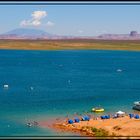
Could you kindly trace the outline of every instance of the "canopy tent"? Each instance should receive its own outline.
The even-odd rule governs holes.
[[[117,114],[116,115],[119,117],[123,117],[125,114],[125,112],[119,111],[115,113]]]
[[[125,113],[126,112],[119,111],[115,113],[119,115],[124,115]]]

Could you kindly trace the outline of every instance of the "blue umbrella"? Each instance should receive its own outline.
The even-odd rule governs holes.
[[[69,125],[70,124],[73,124],[73,120],[68,120]]]
[[[76,121],[74,122],[78,122],[76,123],[80,122],[80,119],[78,118],[73,119]]]
[[[135,117],[135,119],[139,119],[140,118],[138,114],[136,114]]]
[[[134,114],[129,114],[129,117],[132,118],[134,117]]]

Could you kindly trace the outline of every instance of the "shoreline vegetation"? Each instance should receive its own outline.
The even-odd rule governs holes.
[[[74,39],[56,40],[19,40],[1,39],[0,42],[0,49],[9,49],[26,50],[121,50],[140,51],[140,40],[104,40],[86,39]]]

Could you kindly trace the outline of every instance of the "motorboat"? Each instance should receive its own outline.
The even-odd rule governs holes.
[[[122,70],[121,69],[117,69],[117,72],[122,72]]]
[[[6,84],[2,86],[5,88],[8,88],[10,86]]]
[[[33,90],[35,88],[31,86],[30,89]]]
[[[132,109],[140,111],[140,101],[136,101],[135,100],[134,105],[132,108]]]
[[[3,85],[4,90],[5,89],[8,89],[9,87],[9,85]]]

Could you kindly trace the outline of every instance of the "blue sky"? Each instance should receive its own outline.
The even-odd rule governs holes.
[[[22,27],[27,28],[34,28],[41,29],[50,33],[52,33],[60,35],[72,35],[91,36],[95,36],[100,34],[109,33],[118,33],[122,34],[122,33],[126,34],[130,32],[131,30],[135,30],[139,32],[140,34],[140,16],[139,18],[140,10],[140,5],[17,5],[19,6],[13,5],[0,5],[0,33],[3,33],[13,29]]]

